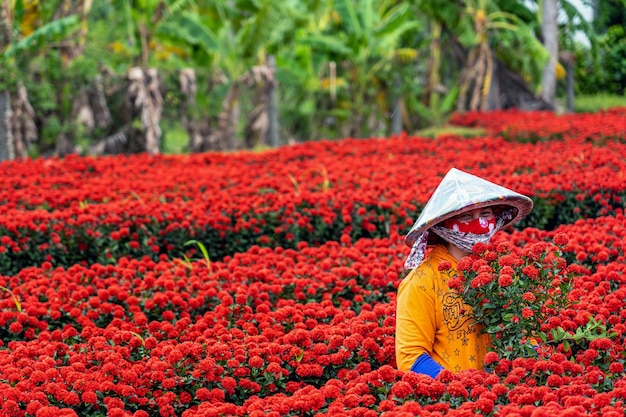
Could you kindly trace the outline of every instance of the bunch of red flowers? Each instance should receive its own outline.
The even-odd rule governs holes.
[[[457,266],[458,275],[450,278],[448,285],[457,291],[465,303],[471,310],[477,325],[483,326],[485,332],[491,335],[492,349],[503,358],[511,359],[535,354],[534,347],[538,341],[548,339],[541,327],[549,317],[557,315],[567,306],[567,297],[571,286],[572,270],[567,268],[567,264],[559,247],[563,247],[568,241],[566,234],[560,234],[555,237],[556,246],[543,242],[538,242],[520,250],[516,250],[505,242],[491,245],[479,244],[475,245],[472,255],[461,259]]]

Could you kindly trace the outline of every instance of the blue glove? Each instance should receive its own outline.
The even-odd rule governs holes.
[[[412,366],[410,370],[417,373],[425,374],[435,379],[438,375],[444,368],[430,357],[427,353],[424,353],[418,357]]]

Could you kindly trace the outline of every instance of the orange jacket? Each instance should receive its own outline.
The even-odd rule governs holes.
[[[417,358],[424,353],[428,354],[438,363],[450,371],[456,372],[466,369],[482,369],[484,358],[489,341],[489,335],[482,332],[482,326],[472,323],[471,308],[463,303],[458,293],[450,289],[447,284],[448,278],[455,275],[454,271],[439,271],[437,266],[444,261],[448,261],[455,269],[458,261],[450,254],[444,245],[437,245],[430,253],[420,266],[411,271],[403,280],[398,289],[396,312],[396,359],[398,369],[406,371],[410,369]]]

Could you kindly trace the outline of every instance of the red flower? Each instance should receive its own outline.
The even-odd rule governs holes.
[[[472,269],[473,259],[470,257],[463,257],[458,261],[456,270],[461,271],[465,271],[470,270],[471,267]]]
[[[536,279],[539,275],[539,271],[532,265],[527,265],[522,269],[522,273],[532,279]]]
[[[493,401],[486,398],[479,398],[475,403],[476,409],[477,409],[483,413],[483,415],[489,414],[494,410],[495,406]]]
[[[554,237],[554,243],[557,245],[561,246],[565,246],[569,241],[569,236],[565,233],[560,232],[562,233],[557,233]]]
[[[499,361],[499,357],[497,353],[495,352],[488,352],[485,354],[484,361],[485,365],[489,365],[493,363],[495,363]]]
[[[211,398],[211,392],[207,388],[202,387],[198,389],[197,389],[195,393],[195,396],[198,400],[203,401],[209,401]]]
[[[498,383],[493,385],[492,390],[493,393],[498,396],[505,395],[508,393],[508,389],[504,384]]]
[[[622,363],[618,362],[612,362],[609,366],[609,371],[614,374],[623,373],[624,371],[624,366]]]
[[[613,343],[610,339],[606,338],[599,338],[591,341],[589,345],[590,349],[603,350],[607,350],[613,347]]]
[[[451,289],[458,289],[462,287],[463,283],[462,279],[456,276],[451,278],[448,281],[448,287]]]
[[[264,360],[258,356],[253,356],[248,360],[248,365],[249,363],[250,367],[257,369],[261,368],[264,364]]]
[[[486,251],[487,249],[487,245],[481,242],[477,242],[473,247],[472,249],[472,253],[476,254],[480,254]]]
[[[396,380],[396,376],[398,371],[392,367],[388,365],[383,365],[378,369],[377,374],[379,379],[385,382],[392,382]]]
[[[563,383],[563,379],[562,377],[558,375],[552,374],[553,375],[549,375],[546,382],[548,386],[555,387],[559,387],[564,384]]]
[[[480,288],[490,283],[493,279],[492,275],[488,273],[482,273],[477,276],[472,280],[470,284],[472,288]]]
[[[221,384],[224,389],[229,395],[233,394],[236,387],[237,387],[237,383],[235,379],[231,377],[224,377],[221,382]]]
[[[403,399],[409,396],[414,393],[413,388],[407,383],[403,381],[397,381],[393,386],[390,391],[393,396],[399,399]]]
[[[22,332],[23,328],[22,324],[20,322],[16,321],[14,322],[12,322],[9,326],[9,331],[12,333],[17,334]]]
[[[498,279],[498,285],[501,287],[506,287],[510,286],[513,282],[513,279],[511,275],[507,274],[501,274]]]
[[[463,398],[468,398],[469,394],[467,390],[460,381],[456,380],[453,380],[448,384],[447,389],[448,393],[450,393],[450,395]]]

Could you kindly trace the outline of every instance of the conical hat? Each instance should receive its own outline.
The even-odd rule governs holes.
[[[503,224],[502,228],[514,224],[529,214],[534,204],[530,198],[506,188],[460,170],[452,168],[446,175],[436,189],[420,214],[417,220],[405,238],[405,244],[411,247],[422,234],[431,227],[445,220],[470,209],[481,208],[491,206],[509,206],[515,209],[511,220]]]

